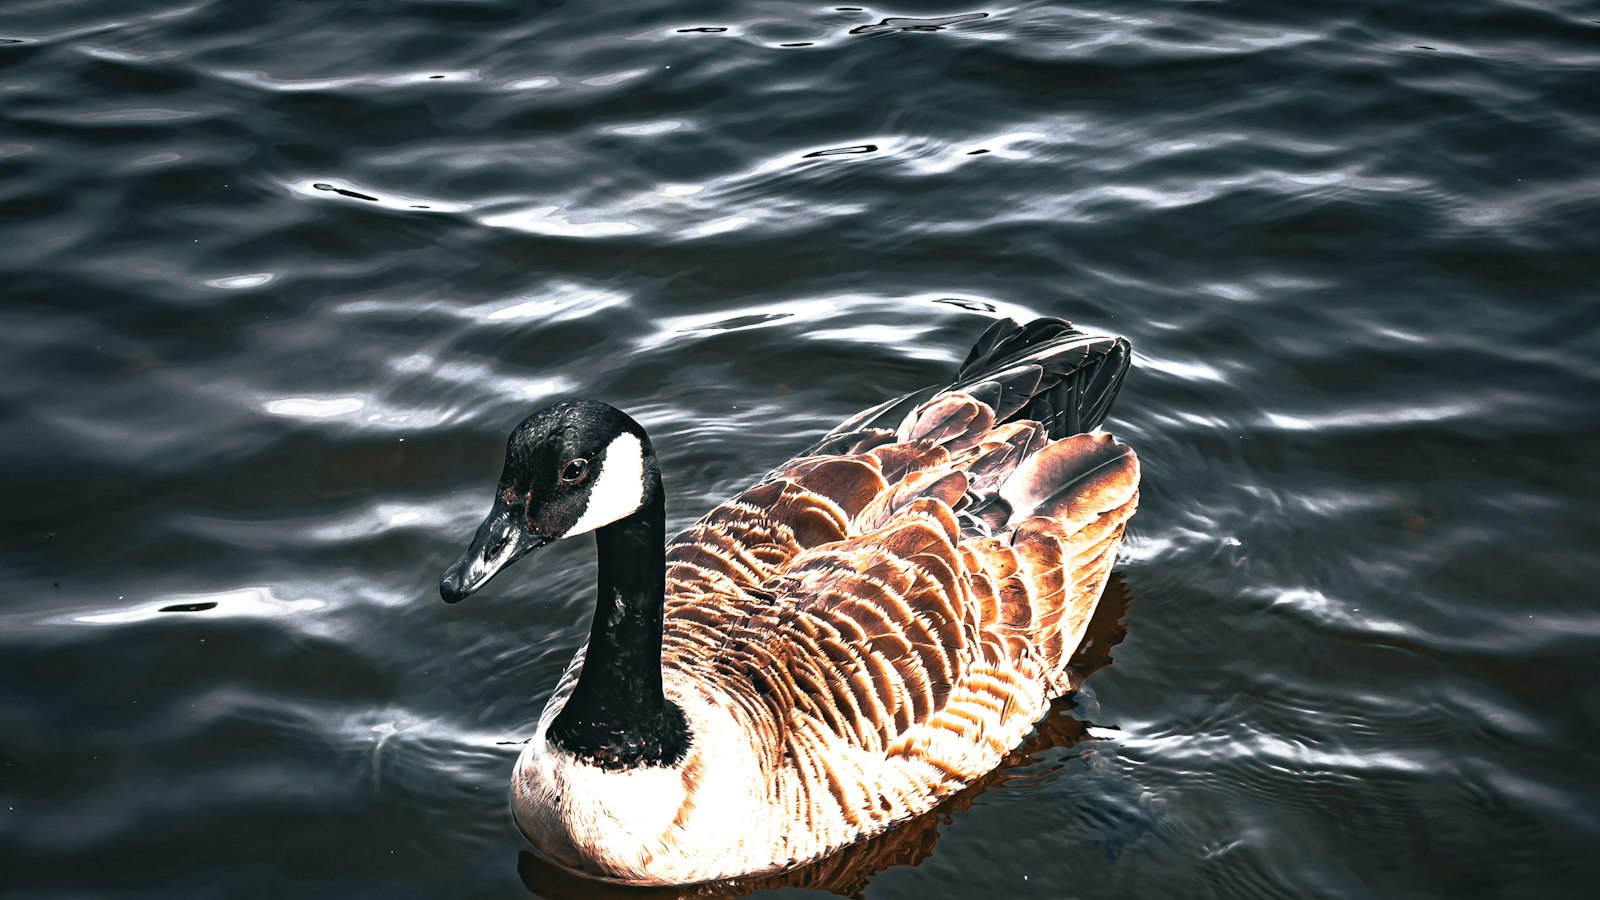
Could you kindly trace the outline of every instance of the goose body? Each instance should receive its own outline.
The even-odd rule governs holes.
[[[462,598],[533,546],[596,529],[600,590],[591,637],[562,676],[514,770],[513,811],[521,831],[552,862],[587,875],[634,884],[686,883],[767,872],[807,861],[928,810],[995,766],[1072,683],[1068,666],[1101,593],[1137,499],[1139,470],[1132,450],[1097,432],[1130,360],[1125,340],[1083,334],[1059,319],[997,322],[977,343],[951,384],[869,409],[666,543],[660,477],[648,439],[634,421],[604,404],[568,400],[533,415],[513,433],[494,511],[440,588],[448,601]]]

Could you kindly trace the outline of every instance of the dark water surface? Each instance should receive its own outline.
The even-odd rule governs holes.
[[[679,527],[861,407],[946,377],[991,316],[1053,314],[1129,336],[1139,356],[1108,426],[1140,451],[1147,483],[1085,689],[987,789],[834,881],[871,897],[1584,897],[1600,877],[1600,453],[1600,6],[1583,2],[912,4],[884,7],[748,2],[9,0],[0,9],[0,522],[0,892],[19,897],[504,897],[590,893],[525,860],[507,808],[510,768],[561,668],[586,633],[594,572],[587,541],[554,546],[464,606],[445,607],[434,587],[485,511],[509,426],[550,398],[582,392],[630,409],[655,435]]]

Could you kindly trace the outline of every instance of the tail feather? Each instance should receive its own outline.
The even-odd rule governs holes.
[[[998,422],[1026,419],[1043,422],[1051,439],[1095,430],[1108,415],[1131,361],[1131,346],[1121,337],[1089,335],[1058,318],[1040,318],[1024,325],[1008,319],[996,321],[978,340],[959,369],[955,383],[947,389],[971,393],[994,406]]]
[[[956,382],[961,383],[985,372],[994,371],[1029,354],[1029,350],[1063,335],[1082,336],[1070,323],[1058,318],[1045,317],[1022,324],[1008,318],[996,320],[976,341],[958,370]]]
[[[1108,414],[1131,360],[1131,347],[1124,338],[1086,334],[1060,318],[1040,318],[1023,325],[1011,319],[999,319],[978,338],[950,384],[923,390],[870,408],[838,426],[812,452],[835,447],[847,436],[854,447],[857,432],[898,431],[917,416],[920,406],[943,393],[966,393],[994,410],[996,424],[1025,420],[1039,421],[1052,440],[1096,429]]]

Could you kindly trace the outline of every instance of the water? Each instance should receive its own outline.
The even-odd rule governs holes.
[[[434,587],[484,512],[506,431],[537,404],[575,392],[610,400],[642,419],[661,452],[678,527],[861,407],[946,377],[991,316],[1053,314],[1129,336],[1139,355],[1109,426],[1142,454],[1146,486],[1082,694],[1059,709],[1027,754],[941,817],[806,882],[872,897],[1577,897],[1600,876],[1598,497],[1600,283],[1600,10],[1584,2],[1345,3],[1171,2],[863,7],[763,2],[416,2],[291,4],[213,0],[9,0],[0,20],[0,476],[6,498],[0,600],[0,889],[14,897],[475,897],[591,895],[526,858],[507,811],[510,765],[588,622],[592,548],[555,546],[467,604],[446,608]]]

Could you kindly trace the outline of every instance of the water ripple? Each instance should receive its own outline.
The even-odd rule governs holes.
[[[19,895],[441,896],[518,894],[520,837],[504,812],[508,771],[592,612],[593,550],[567,541],[462,608],[437,602],[436,581],[483,516],[510,426],[549,399],[583,393],[620,404],[650,428],[668,488],[670,527],[682,527],[862,407],[945,379],[992,317],[1060,315],[1131,339],[1136,361],[1107,427],[1139,451],[1145,482],[1117,575],[1127,592],[1110,657],[1073,700],[1074,743],[1025,762],[882,875],[852,871],[847,893],[871,896],[1581,896],[1596,878],[1595,579],[1600,317],[1593,295],[1600,124],[1593,99],[1597,18],[1578,3],[1275,7],[1246,4],[803,7],[764,0],[595,7],[566,3],[261,4],[10,4],[0,31],[0,192],[9,239],[0,248],[0,438],[8,513],[0,611],[0,794],[0,872]]]

